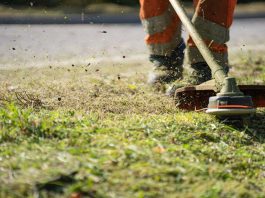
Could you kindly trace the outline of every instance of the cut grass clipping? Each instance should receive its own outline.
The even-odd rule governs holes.
[[[185,197],[265,197],[265,112],[261,109],[250,125],[238,127],[222,123],[212,117],[202,113],[182,112],[175,109],[172,99],[166,97],[160,93],[156,93],[144,83],[148,67],[140,63],[134,65],[92,66],[88,68],[81,66],[62,68],[55,67],[7,70],[1,70],[0,147],[0,197]],[[239,77],[241,82],[254,83],[264,83],[264,61],[258,59],[249,63],[252,67],[249,76],[243,78]],[[235,65],[238,71],[244,72],[243,68]]]

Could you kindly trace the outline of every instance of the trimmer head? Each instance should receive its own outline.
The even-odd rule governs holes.
[[[210,114],[220,116],[248,115],[255,113],[255,108],[261,107],[265,107],[265,85],[239,85],[239,89],[245,95],[237,96],[219,96],[221,95],[216,96],[218,92],[213,84],[203,84],[196,86],[190,86],[177,89],[175,93],[175,103],[178,108],[183,110],[192,111],[197,111],[206,110]]]
[[[255,114],[256,110],[256,109],[253,104],[251,96],[216,96],[214,97],[210,97],[209,100],[208,108],[206,111],[206,113],[218,116],[245,116]]]
[[[235,116],[243,116],[255,114],[256,110],[256,109],[253,104],[252,97],[243,94],[240,90],[238,86],[237,87],[236,79],[232,77],[226,77],[223,82],[222,87],[222,88],[219,93],[215,97],[211,97],[209,100],[208,108],[206,112],[206,113],[218,116],[228,116],[226,117]]]

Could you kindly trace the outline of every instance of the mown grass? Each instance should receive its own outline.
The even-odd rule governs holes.
[[[71,64],[66,68],[53,67],[5,70],[1,70],[0,147],[0,197],[265,197],[265,112],[261,109],[258,114],[249,125],[236,126],[224,124],[215,118],[202,113],[184,112],[175,109],[173,100],[160,93],[154,92],[146,83],[146,74],[149,68],[142,63],[127,64],[76,66]],[[231,71],[238,74],[241,82],[264,83],[264,61],[259,58],[253,60],[247,58],[243,63],[251,65],[247,76],[241,62]]]

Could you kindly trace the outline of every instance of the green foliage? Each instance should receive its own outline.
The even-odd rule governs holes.
[[[251,136],[242,131],[229,127],[204,114],[183,113],[145,116],[140,114],[124,115],[106,114],[102,120],[99,115],[92,113],[65,111],[51,111],[43,110],[36,112],[31,109],[23,109],[11,104],[1,108],[0,113],[1,124],[0,143],[0,167],[1,171],[0,178],[1,183],[0,190],[1,197],[15,197],[15,193],[30,196],[36,193],[45,197],[53,196],[70,195],[74,193],[91,194],[95,197],[165,197],[181,197],[185,196],[208,197],[264,197],[265,190],[264,165],[264,154],[265,144],[257,141]]]

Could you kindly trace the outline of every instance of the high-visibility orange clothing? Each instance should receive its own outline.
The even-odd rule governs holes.
[[[140,17],[143,25],[147,34],[146,39],[146,43],[149,48],[151,54],[160,55],[170,55],[171,51],[175,49],[181,40],[181,24],[179,19],[177,15],[171,6],[168,0],[140,0],[140,6],[141,4],[140,13]]]
[[[172,54],[171,53],[181,41],[181,24],[180,20],[170,4],[169,0],[140,0],[141,9],[140,10],[140,18],[147,34],[146,39],[146,43],[149,48],[151,54],[166,56]],[[227,60],[227,47],[225,43],[229,40],[229,29],[232,23],[234,10],[237,0],[194,0],[195,13],[192,21],[199,32],[215,56],[217,60],[226,64]],[[189,38],[188,41],[187,57],[191,63],[204,61],[191,38]]]

